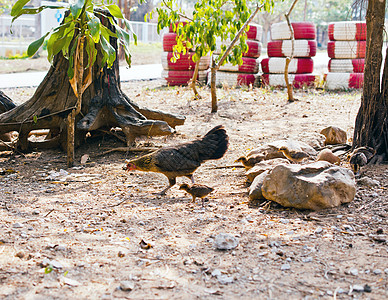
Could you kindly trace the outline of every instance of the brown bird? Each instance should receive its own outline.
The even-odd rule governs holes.
[[[357,174],[362,166],[365,166],[372,158],[375,154],[375,150],[371,147],[365,146],[366,147],[361,147],[357,148],[351,153],[348,156],[349,162],[352,169],[355,174]]]
[[[184,190],[192,196],[192,202],[195,202],[195,200],[197,197],[202,199],[202,206],[203,204],[203,198],[207,196],[209,194],[215,189],[213,188],[205,185],[199,184],[194,184],[190,187],[189,185],[185,183],[186,184],[181,184],[179,189],[182,190]]]
[[[252,168],[256,163],[256,159],[252,158],[254,157],[247,158],[244,156],[239,157],[236,161],[235,159],[235,162],[241,162],[246,169]]]
[[[169,186],[159,194],[164,195],[168,189],[175,185],[177,176],[186,176],[194,183],[193,173],[204,161],[221,158],[227,150],[229,142],[228,141],[228,136],[223,126],[219,125],[214,128],[201,138],[175,146],[164,147],[154,152],[128,162],[126,170],[136,170],[157,172],[165,175],[169,181]]]
[[[292,150],[290,151],[287,147],[283,146],[277,150],[281,152],[282,152],[287,158],[293,162],[299,163],[309,156],[308,154],[302,151],[298,151]]]

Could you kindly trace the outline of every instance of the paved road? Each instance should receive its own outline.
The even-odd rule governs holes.
[[[44,78],[47,72],[27,72],[25,73],[20,73],[0,74],[0,88],[29,87],[34,87],[39,85]],[[162,64],[150,64],[148,65],[135,65],[130,68],[124,66],[120,67],[120,78],[122,82],[134,80],[141,80],[156,79],[161,78]]]

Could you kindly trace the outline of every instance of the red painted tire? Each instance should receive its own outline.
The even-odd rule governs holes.
[[[316,75],[312,74],[289,74],[289,81],[292,82],[294,88],[313,87],[315,86]],[[284,78],[284,74],[262,74],[262,79],[264,84],[271,86],[286,87],[286,83]]]
[[[176,39],[177,35],[176,33],[172,33],[168,32],[170,33],[165,33],[163,36],[163,51],[168,52],[172,52],[173,50],[173,48],[177,43]]]
[[[256,85],[258,84],[260,75],[254,74],[249,74],[245,73],[229,72],[217,71],[216,78],[216,86],[225,86],[234,87]],[[208,80],[210,83],[210,73],[209,76],[209,80]]]
[[[329,41],[327,46],[328,56],[331,58],[344,59],[365,58],[366,48],[366,41]]]
[[[309,39],[313,40],[316,39],[316,27],[314,23],[310,22],[292,22],[291,25],[293,29],[294,33],[294,39]],[[287,22],[276,23],[271,25],[271,30],[270,28],[271,36],[271,40],[287,40],[291,39],[291,32],[289,29]]]
[[[295,58],[291,60],[287,71],[291,74],[312,73],[314,65],[313,59],[309,58]],[[269,57],[271,58],[266,58],[261,61],[261,66],[263,73],[284,73],[286,61],[286,58],[280,57]]]
[[[328,25],[328,36],[331,41],[348,40],[358,40],[356,41],[366,40],[366,22],[352,21],[345,21],[343,22],[333,22]]]
[[[328,73],[325,77],[326,82],[325,85],[326,89],[331,90],[344,89],[348,89],[352,88],[355,89],[359,89],[363,87],[364,75],[363,73]]]
[[[179,54],[180,56],[181,57],[174,62],[170,61],[173,56],[173,52],[163,52],[161,57],[162,65],[163,69],[168,70],[175,70],[179,71],[190,70],[194,70],[195,66],[195,62],[193,62],[192,57],[195,53],[193,52],[189,52],[185,54]],[[210,62],[210,58],[211,57],[207,56],[201,58],[199,64],[199,70],[205,70],[209,68]]]
[[[258,41],[254,40],[247,40],[248,50],[247,52],[243,53],[243,56],[246,57],[258,58],[261,55],[262,43]],[[221,50],[221,45],[229,45],[229,43],[230,41],[223,42],[222,43],[220,39],[217,39],[216,45],[216,49],[214,52],[214,54],[220,54]]]
[[[261,41],[262,39],[263,29],[261,25],[251,23],[250,25],[249,23],[249,28],[247,32],[247,38],[253,40]]]
[[[173,86],[189,85],[188,84],[188,83],[192,78],[194,71],[194,70],[185,71],[167,70],[163,70],[161,76],[163,80],[164,80],[166,85]],[[207,71],[199,71],[197,80],[202,83],[206,83],[207,73]]]
[[[232,65],[231,63],[227,63],[219,68],[220,71],[235,72],[248,73],[253,74],[258,73],[259,69],[259,64],[258,59],[249,57],[242,57],[243,63],[242,65]]]
[[[365,60],[363,59],[330,59],[328,64],[328,68],[329,72],[334,72],[339,73],[337,72],[344,73],[362,73],[364,72],[364,68]]]
[[[292,48],[292,40],[280,40],[278,41],[272,41],[268,42],[267,51],[269,57],[287,57],[291,56]],[[317,46],[317,42],[314,40],[294,40],[294,57],[312,57],[316,55]]]

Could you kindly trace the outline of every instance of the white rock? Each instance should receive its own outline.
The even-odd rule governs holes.
[[[220,233],[215,237],[214,244],[217,250],[229,250],[233,249],[237,247],[239,243],[238,239],[232,235],[227,233]]]
[[[129,291],[133,290],[135,285],[133,281],[121,281],[120,284],[120,289],[124,291]]]
[[[352,276],[357,276],[358,274],[358,269],[354,267],[349,269],[349,274],[354,275]]]
[[[376,269],[372,272],[376,275],[378,275],[382,274],[382,270],[378,269]]]
[[[211,274],[213,277],[217,277],[221,275],[222,274],[220,270],[218,269],[214,269]]]
[[[352,288],[352,290],[358,292],[362,292],[364,291],[364,287],[361,285],[353,285]]]
[[[217,279],[219,282],[219,283],[224,285],[232,283],[234,280],[234,278],[230,276],[225,275],[221,275],[217,277]]]
[[[15,223],[11,226],[14,228],[23,228],[24,227],[23,224],[22,224],[18,222]]]
[[[290,264],[286,263],[287,264],[283,264],[280,269],[283,271],[288,270],[292,269],[291,268]]]

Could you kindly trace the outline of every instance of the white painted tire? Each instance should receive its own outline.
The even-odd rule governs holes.
[[[192,79],[194,72],[193,70],[187,71],[166,70],[162,70],[161,77],[164,82],[164,85],[175,86],[183,86],[188,85],[188,82]],[[201,83],[206,83],[207,75],[207,71],[199,71],[198,73],[198,77],[197,81]]]
[[[328,64],[328,68],[329,72],[342,73],[362,73],[364,72],[364,68],[365,60],[363,59],[330,59]]]
[[[329,41],[327,47],[328,55],[330,58],[345,59],[365,58],[366,48],[366,41]]]
[[[259,60],[255,58],[249,57],[242,57],[243,63],[242,65],[232,65],[231,63],[227,63],[219,68],[220,71],[234,72],[247,73],[253,74],[258,73],[259,69]]]
[[[293,29],[294,33],[294,39],[316,39],[316,27],[314,23],[310,22],[292,22],[291,25]],[[287,23],[288,22],[282,22],[278,23],[272,24],[270,29],[271,35],[271,40],[287,40],[291,39],[291,32]]]
[[[162,65],[163,69],[168,70],[175,70],[179,71],[190,70],[194,70],[195,66],[195,62],[193,62],[192,57],[195,53],[196,52],[189,52],[185,54],[180,54],[180,58],[175,61],[177,62],[172,62],[171,59],[173,56],[173,52],[162,52],[162,58],[161,56]],[[199,62],[199,70],[205,70],[209,68],[210,62],[210,56],[201,57],[201,58]]]
[[[315,81],[317,77],[315,74],[289,74],[288,76],[290,83],[292,83],[294,88],[313,87],[315,87]],[[275,87],[286,87],[286,83],[285,81],[284,74],[262,74],[262,76],[263,84]]]
[[[291,56],[292,52],[292,40],[278,40],[276,41],[272,41],[268,42],[267,48],[267,52],[269,57],[287,57]],[[294,40],[294,57],[312,57],[316,55],[317,46],[317,42],[314,40]]]
[[[363,87],[363,83],[364,75],[363,73],[331,73],[331,72],[326,75],[325,81],[326,79],[325,85],[326,89],[330,90],[345,89],[359,89]]]
[[[249,28],[247,32],[247,38],[250,39],[260,41],[262,40],[263,30],[262,26],[257,24],[251,23],[249,24]]]
[[[286,62],[286,58],[280,57],[269,57],[271,58],[266,58],[261,61],[261,68],[263,73],[284,73]],[[297,74],[308,73],[312,73],[314,64],[313,60],[310,58],[295,58],[291,60],[288,69],[289,74],[295,73]]]
[[[258,85],[260,77],[258,74],[249,74],[245,73],[229,72],[217,71],[216,76],[216,86],[222,86],[237,87],[254,85]],[[209,71],[208,83],[210,86],[210,73]]]
[[[328,33],[329,39],[333,41],[346,40],[352,41],[356,40],[360,41],[361,40],[366,40],[366,22],[354,21],[345,21],[341,22],[333,22],[328,25]]]

